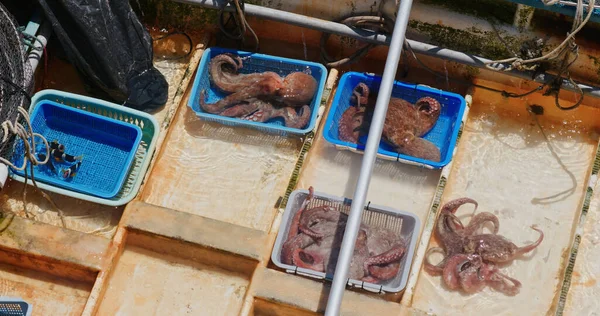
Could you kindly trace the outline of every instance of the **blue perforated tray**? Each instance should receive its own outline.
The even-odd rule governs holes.
[[[227,49],[217,47],[213,47],[206,50],[203,54],[194,82],[191,95],[188,101],[188,105],[197,115],[205,120],[219,122],[226,125],[232,126],[241,125],[257,129],[266,132],[273,132],[284,135],[287,134],[294,134],[303,135],[309,132],[314,128],[327,76],[327,70],[323,65],[316,63],[261,54]],[[243,60],[243,67],[239,72],[244,74],[269,71],[277,73],[283,77],[292,72],[309,70],[311,75],[317,80],[318,88],[310,104],[311,112],[310,122],[304,128],[300,129],[285,127],[281,118],[275,118],[263,123],[249,121],[236,118],[231,118],[205,112],[201,109],[199,102],[200,91],[205,90],[206,103],[214,103],[228,95],[218,90],[218,88],[211,83],[209,71],[209,63],[212,58],[223,53],[231,53],[247,59]]]
[[[20,298],[6,297],[0,296],[0,316],[30,316],[32,313],[32,306]]]
[[[142,136],[142,131],[138,126],[47,100],[43,100],[37,103],[31,115],[31,122],[33,131],[42,135],[50,142],[56,140],[65,145],[65,153],[76,156],[83,155],[83,161],[75,177],[64,180],[58,175],[53,174],[47,165],[34,166],[36,180],[75,191],[108,199],[116,196],[123,184],[131,166]],[[17,140],[12,161],[17,166],[21,166],[23,162],[24,146],[22,140]],[[36,138],[36,152],[45,153],[45,148],[41,140]],[[71,165],[50,160],[58,171]],[[24,176],[24,171],[13,170],[17,175]]]
[[[431,131],[422,137],[434,143],[440,149],[441,161],[437,162],[414,157],[394,152],[392,147],[382,141],[379,147],[378,154],[386,158],[430,168],[438,169],[443,167],[451,161],[466,103],[464,98],[460,95],[419,85],[413,85],[395,81],[391,97],[402,98],[414,104],[418,99],[427,96],[431,97],[439,101],[442,107],[438,121]],[[373,75],[354,72],[348,72],[341,77],[339,84],[324,127],[324,138],[329,142],[343,148],[348,148],[358,151],[363,151],[366,143],[366,135],[361,140],[361,145],[340,140],[338,134],[339,122],[344,111],[349,107],[353,89],[359,82],[363,82],[373,91],[378,91],[382,77]]]

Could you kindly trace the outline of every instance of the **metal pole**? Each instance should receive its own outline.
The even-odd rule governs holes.
[[[413,0],[401,0],[387,58],[370,127],[367,142],[357,183],[339,254],[332,285],[329,296],[325,316],[338,316],[348,277],[348,272],[353,254],[358,233],[360,228],[362,215],[370,182],[376,156],[378,150],[385,119],[399,62]]]
[[[376,32],[348,26],[344,24],[333,22],[294,13],[246,3],[244,6],[244,14],[270,20],[307,28],[318,30],[330,33],[352,37],[369,43],[378,44],[384,44],[389,45],[390,37]],[[225,1],[213,0],[172,0],[176,2],[200,6],[205,8],[222,9],[228,12],[235,12],[234,6],[226,6]]]
[[[351,37],[365,42],[383,45],[389,45],[391,37],[371,31],[357,28],[338,23],[310,17],[285,11],[249,4],[245,4],[245,14],[271,20],[290,24],[333,34]],[[484,58],[416,41],[408,40],[413,50],[417,53],[452,61],[482,69],[490,69],[486,67],[485,63],[491,61]],[[212,0],[172,0],[172,1],[216,9],[222,8],[226,11],[233,12],[234,8],[230,6],[225,6],[224,1]],[[508,72],[501,71],[501,73],[528,80],[533,80],[539,83],[549,82],[556,77],[549,74],[543,74],[539,75],[534,78],[531,72],[513,70]],[[600,98],[600,88],[579,83],[576,84],[585,94],[593,97]],[[578,93],[578,89],[568,80],[563,80],[562,89]]]

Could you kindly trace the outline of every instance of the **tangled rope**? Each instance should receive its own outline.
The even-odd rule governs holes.
[[[571,77],[568,70],[571,65],[576,61],[579,55],[578,48],[574,40],[575,35],[581,30],[590,19],[595,5],[595,0],[589,0],[587,16],[583,20],[583,0],[578,0],[576,15],[571,31],[562,43],[547,54],[541,56],[541,49],[539,54],[526,59],[522,56],[517,56],[500,36],[496,30],[496,32],[500,40],[515,57],[505,59],[486,62],[486,67],[496,71],[510,71],[514,69],[531,71],[535,71],[542,62],[548,62],[559,59],[562,55],[562,60],[557,68],[557,74],[554,78],[527,92],[518,94],[479,85],[467,81],[453,80],[463,84],[467,84],[499,93],[508,98],[520,98],[542,90],[548,86],[543,95],[555,95],[555,105],[562,110],[571,110],[577,108],[583,100],[584,93]],[[376,15],[361,15],[349,17],[338,22],[353,27],[358,27],[380,33],[392,34],[394,23],[392,18],[386,17],[383,13],[383,7],[386,1],[381,1]],[[349,56],[336,60],[329,55],[325,48],[331,34],[324,32],[321,37],[320,45],[321,57],[327,67],[337,67],[353,63],[365,55],[378,44],[365,44]],[[563,77],[576,89],[579,96],[578,100],[571,106],[562,106],[559,101],[559,95],[563,82]],[[406,40],[405,46],[419,64],[428,71],[437,76],[443,76],[432,70],[419,60]],[[547,5],[553,5],[560,0],[541,0]],[[403,50],[403,55],[405,56],[407,50]],[[511,63],[507,68],[505,63]]]
[[[25,150],[22,166],[17,166],[5,158],[0,157],[0,161],[6,165],[11,167],[16,170],[25,171],[25,180],[23,190],[23,205],[26,216],[29,217],[33,214],[27,210],[26,191],[28,176],[26,169],[29,161],[30,165],[31,180],[36,190],[40,192],[45,199],[49,201],[60,217],[62,225],[66,228],[66,223],[64,219],[64,215],[49,195],[39,189],[35,180],[34,171],[34,166],[47,163],[50,158],[50,147],[44,136],[38,133],[33,132],[29,115],[27,111],[20,105],[17,109],[19,114],[16,118],[14,123],[10,121],[5,121],[0,125],[3,129],[4,135],[2,142],[6,142],[8,139],[9,131],[19,137],[23,142]],[[36,149],[36,145],[35,138],[37,137],[43,141],[46,151],[45,159],[42,161],[38,160],[35,153]],[[18,121],[22,118],[26,122],[27,128]]]
[[[244,0],[226,0],[224,6],[220,10],[219,21],[218,25],[222,33],[227,37],[233,40],[240,41],[242,45],[245,41],[245,33],[249,30],[252,35],[255,42],[255,51],[259,51],[259,40],[257,35],[245,18],[244,5]],[[234,13],[227,12],[223,9],[228,5],[232,6],[236,9]],[[232,20],[234,24],[233,27],[230,31],[226,27]],[[225,22],[225,14],[229,15],[228,19]]]
[[[496,71],[510,71],[514,69],[521,70],[535,71],[539,66],[543,62],[547,63],[558,59],[562,57],[557,75],[554,79],[545,83],[522,96],[538,91],[549,85],[547,91],[542,94],[546,96],[551,95],[555,95],[555,105],[562,110],[572,110],[578,107],[582,102],[584,98],[584,93],[580,87],[572,79],[568,70],[573,63],[578,59],[579,55],[578,47],[574,39],[575,35],[585,26],[590,19],[593,13],[595,5],[595,0],[590,0],[587,7],[588,11],[584,20],[583,13],[584,7],[583,0],[578,0],[576,12],[572,28],[563,42],[548,53],[544,55],[531,58],[525,60],[517,56],[501,60],[491,61],[486,63],[486,67]],[[559,95],[563,82],[563,75],[572,86],[576,88],[579,95],[578,99],[573,105],[565,107],[560,104],[559,99]],[[542,0],[545,5],[552,5],[557,4],[560,0]],[[509,67],[504,67],[506,63],[510,63]]]
[[[378,7],[378,12],[374,15],[362,15],[347,17],[337,22],[352,27],[358,27],[376,32],[378,34],[382,33],[387,34],[391,34],[394,28],[394,21],[391,20],[385,17],[383,13],[383,7],[386,1],[381,1]],[[331,35],[332,34],[324,32],[321,37],[320,42],[320,47],[321,57],[327,67],[337,67],[353,63],[368,53],[372,49],[380,45],[374,44],[366,44],[349,56],[336,60],[329,55],[326,50],[326,45]]]
[[[471,86],[479,88],[498,93],[507,98],[517,98],[524,97],[538,91],[542,90],[545,85],[548,84],[543,84],[527,92],[521,94],[517,94],[503,90],[493,88],[482,85],[476,84],[470,81],[466,80],[462,80],[457,78],[453,78],[451,82],[461,84],[467,86]],[[436,71],[427,66],[425,63],[420,60],[413,50],[408,41],[404,42],[405,51],[408,51],[416,62],[420,65],[420,67],[437,77],[444,79],[447,79],[447,76]]]
[[[521,70],[534,70],[540,62],[548,61],[559,58],[562,55],[568,54],[569,52],[577,49],[574,40],[575,35],[585,26],[592,16],[594,10],[595,0],[590,0],[586,17],[582,21],[583,15],[583,0],[578,0],[577,8],[572,28],[567,37],[563,42],[548,53],[542,56],[528,59],[525,60],[517,56],[510,58],[500,60],[490,61],[486,63],[487,67],[493,70],[497,70],[510,71],[514,69]],[[545,5],[553,5],[559,2],[557,0],[542,0]],[[507,67],[503,66],[507,63],[512,63]],[[529,64],[535,64],[532,66],[526,66]]]

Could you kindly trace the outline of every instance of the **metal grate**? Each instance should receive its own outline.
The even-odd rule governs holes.
[[[402,231],[403,218],[388,214],[375,211],[369,209],[370,201],[364,209],[361,220],[363,224],[365,224],[373,228],[381,228],[388,229],[399,232]],[[352,200],[346,199],[341,202],[338,200],[333,200],[315,195],[312,201],[308,205],[307,209],[309,209],[320,206],[330,206],[347,215],[349,215]]]
[[[403,290],[406,285],[420,227],[420,220],[414,214],[369,203],[365,207],[361,219],[362,223],[376,229],[388,229],[397,233],[407,244],[407,252],[400,262],[401,268],[396,277],[381,284],[375,284],[353,279],[347,280],[350,286],[364,289],[371,292],[379,293],[386,292],[397,293]],[[289,273],[297,274],[313,278],[331,281],[332,275],[298,267],[294,265],[282,264],[281,259],[281,251],[288,234],[292,220],[298,210],[308,194],[308,190],[296,190],[290,195],[271,256],[271,259],[275,265]],[[350,199],[327,195],[323,193],[315,192],[313,198],[307,206],[308,209],[320,206],[330,206],[345,214],[349,214],[351,203]]]

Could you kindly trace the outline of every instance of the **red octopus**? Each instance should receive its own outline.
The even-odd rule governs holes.
[[[521,286],[519,281],[502,274],[495,265],[499,263],[508,263],[520,256],[535,249],[542,241],[544,236],[543,232],[534,226],[532,228],[540,233],[538,240],[529,245],[519,247],[504,237],[497,234],[499,230],[499,220],[495,215],[485,212],[474,215],[466,228],[454,214],[459,207],[468,203],[474,204],[477,210],[477,202],[469,198],[459,198],[449,202],[442,207],[436,226],[436,236],[440,241],[443,248],[435,247],[427,250],[424,265],[424,270],[433,275],[442,275],[444,283],[451,290],[461,289],[467,293],[474,293],[479,291],[487,285],[498,291],[502,292],[508,295],[517,295]],[[428,259],[429,255],[434,252],[441,252],[445,255],[443,260],[436,265],[431,264]],[[494,226],[493,233],[483,234],[478,233],[486,222],[491,222]]]
[[[241,57],[228,54],[220,54],[211,59],[209,70],[212,83],[224,92],[231,93],[224,98],[213,104],[206,104],[205,99],[205,91],[200,91],[199,102],[201,107],[205,112],[231,117],[238,117],[242,119],[257,122],[265,122],[273,118],[279,117],[283,118],[286,126],[296,128],[300,128],[306,125],[310,118],[311,110],[308,105],[314,97],[318,84],[314,77],[302,72],[292,72],[283,79],[276,73],[269,71],[261,73],[243,74],[237,72],[244,66]],[[297,113],[296,108],[300,108],[300,113]]]
[[[414,105],[405,100],[392,97],[389,103],[381,139],[393,146],[398,153],[433,161],[439,162],[441,158],[440,150],[431,142],[421,138],[433,128],[439,118],[441,106],[438,101],[430,97],[424,97],[418,100]],[[368,132],[375,100],[371,98],[368,86],[360,82],[353,90],[351,101],[354,105],[349,107],[342,115],[338,129],[339,139],[354,143],[358,143],[359,138]]]
[[[282,245],[281,258],[282,263],[322,272],[332,273],[334,269],[346,224],[347,215],[330,206],[320,206],[307,209],[314,194],[313,188],[309,187],[309,194],[292,220],[286,242]],[[392,231],[379,229],[373,230],[363,224],[358,235],[349,274],[350,278],[372,283],[378,283],[395,278],[400,268],[400,261],[404,255],[406,248],[404,241]]]

